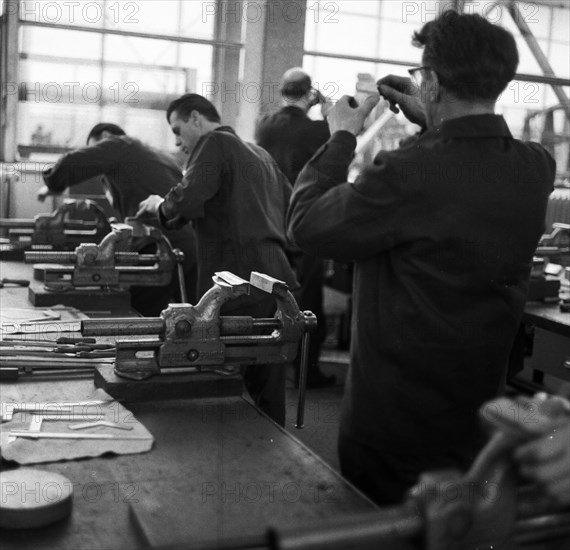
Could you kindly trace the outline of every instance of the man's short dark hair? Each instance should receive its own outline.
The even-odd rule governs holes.
[[[419,32],[413,34],[413,45],[424,48],[423,64],[433,69],[437,75],[442,86],[459,99],[472,100],[496,100],[515,75],[519,60],[518,52],[515,40],[511,33],[499,26],[489,22],[478,14],[461,14],[450,10],[445,12],[438,18],[425,24]]]
[[[299,75],[297,79],[284,80],[281,85],[281,94],[286,98],[292,100],[299,100],[311,90],[312,85],[311,78],[307,75]]]
[[[92,139],[98,140],[105,131],[113,135],[119,136],[126,135],[123,129],[117,125],[112,123],[97,123],[91,130],[87,138],[87,144]]]
[[[192,111],[196,111],[203,115],[208,120],[211,122],[220,122],[221,120],[219,113],[212,103],[201,95],[193,93],[188,93],[173,101],[172,101],[168,107],[166,116],[169,123],[171,115],[175,112],[186,121],[192,112]]]

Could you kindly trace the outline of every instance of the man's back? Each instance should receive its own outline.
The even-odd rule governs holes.
[[[310,119],[301,108],[293,106],[287,106],[273,114],[265,116],[259,123],[256,130],[256,142],[270,153],[289,180],[293,184],[302,168],[320,146],[329,139],[330,133],[326,121],[315,121]]]
[[[227,270],[248,279],[251,271],[260,271],[285,281],[292,289],[297,285],[286,256],[285,216],[291,192],[290,185],[268,153],[259,147],[244,142],[228,127],[222,126],[202,137],[191,155],[182,185],[177,187],[167,200],[186,221],[193,219],[198,241],[199,293],[204,292],[211,287],[211,277],[215,271]],[[176,200],[176,195],[185,194],[187,201]]]
[[[110,187],[112,206],[121,219],[136,215],[139,203],[151,194],[165,195],[182,177],[181,171],[170,156],[146,145],[136,139],[126,136],[110,136],[92,145],[78,149],[61,157],[53,167],[44,173],[44,179],[51,191],[60,192],[71,186],[96,176],[105,175]]]
[[[476,412],[482,402],[495,396],[499,391],[525,300],[532,254],[543,231],[545,209],[554,174],[553,161],[540,146],[525,144],[509,137],[508,129],[499,116],[465,117],[444,123],[438,131],[427,131],[416,143],[392,153],[378,155],[372,167],[366,169],[354,187],[376,205],[357,221],[363,236],[382,228],[375,243],[363,255],[356,249],[355,296],[358,324],[354,337],[353,364],[342,430],[350,428],[352,436],[379,449],[388,444],[393,453],[404,455],[409,464],[429,467],[429,455],[446,455],[450,462],[468,460],[478,443]],[[340,245],[339,255],[350,252]]]
[[[424,133],[416,142],[396,151],[379,154],[354,184],[343,183],[324,191],[333,182],[344,182],[356,140],[345,131],[334,134],[325,151],[313,159],[300,174],[292,204],[291,229],[300,247],[343,261],[355,260],[353,344],[340,433],[393,458],[398,467],[418,471],[469,461],[477,444],[477,407],[498,393],[505,371],[509,352],[522,313],[533,251],[543,230],[545,209],[554,176],[554,162],[542,147],[514,140],[502,118],[491,114],[454,119]]]

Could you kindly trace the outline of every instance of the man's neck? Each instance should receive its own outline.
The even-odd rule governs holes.
[[[440,126],[443,122],[457,118],[468,116],[476,115],[495,114],[495,102],[490,100],[487,102],[471,102],[453,98],[450,98],[436,104],[432,104],[431,115],[428,127]]]
[[[206,121],[203,125],[203,132],[204,134],[214,130],[222,126],[222,124],[218,122]]]
[[[290,106],[296,107],[300,109],[305,113],[309,110],[309,106],[307,101],[305,98],[301,98],[297,100],[294,100],[283,98],[281,102],[282,107],[292,107]]]

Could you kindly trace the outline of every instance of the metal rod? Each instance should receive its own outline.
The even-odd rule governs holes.
[[[77,264],[77,256],[75,252],[71,251],[25,251],[25,263],[46,263],[73,264]],[[136,266],[145,265],[155,265],[159,260],[158,256],[153,254],[141,254],[134,252],[114,252],[114,262],[118,265],[132,265]]]
[[[144,319],[128,318],[104,319],[90,319],[81,321],[81,333],[85,336],[126,336],[149,335],[160,335],[164,330],[164,322],[162,318],[153,318],[149,317]]]
[[[34,432],[22,430],[13,430],[8,433],[8,437],[19,437],[35,439],[75,439],[118,440],[144,440],[151,441],[153,437],[132,435],[124,435],[100,433],[87,433],[43,432]]]
[[[374,121],[370,127],[359,137],[358,143],[355,150],[355,154],[360,154],[365,150],[372,144],[374,139],[378,133],[385,125],[395,114],[387,108],[378,119]]]
[[[32,229],[36,226],[34,220],[27,219],[9,218],[0,218],[0,227],[5,228],[28,228]]]
[[[176,258],[177,266],[178,281],[179,285],[181,303],[188,303],[184,273],[183,263],[184,255],[179,249],[175,249],[174,252]]]
[[[339,520],[322,522],[318,525],[287,531],[269,530],[269,547],[273,550],[342,550],[349,548],[389,548],[388,544],[408,539],[420,533],[425,521],[414,507],[404,505],[400,507],[386,508],[377,512],[373,512],[354,517],[343,518]]]
[[[296,428],[299,429],[304,429],[304,415],[306,391],[306,384],[308,368],[309,341],[310,335],[308,332],[304,332],[302,337],[301,354],[299,381],[299,389],[298,402]]]
[[[164,329],[164,323],[163,319],[158,317],[154,318],[149,317],[144,319],[128,318],[104,319],[90,319],[81,321],[81,331],[84,336],[116,336],[159,335],[163,333]],[[271,329],[276,330],[281,328],[281,322],[275,318],[263,318],[259,319],[251,319],[252,334],[254,328],[263,329]],[[227,320],[221,317],[220,331],[222,336],[236,336],[234,328],[239,319],[235,317],[230,317]]]

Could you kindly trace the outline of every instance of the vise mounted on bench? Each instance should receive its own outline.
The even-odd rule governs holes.
[[[95,286],[104,287],[127,288],[133,285],[148,286],[164,286],[170,283],[175,266],[182,258],[182,253],[172,248],[169,242],[159,230],[154,227],[136,224],[113,224],[112,231],[105,236],[99,244],[89,243],[80,244],[73,252],[55,251],[26,251],[25,256],[26,263],[42,262],[36,268],[36,272],[43,280],[46,288],[57,290]],[[140,254],[131,250],[135,247],[140,249],[151,243],[156,243],[156,252],[152,254]]]
[[[123,380],[123,385],[128,387],[128,379],[144,384],[148,378],[158,375],[169,375],[195,373],[214,373],[224,375],[234,375],[240,373],[240,367],[245,365],[290,364],[296,357],[299,342],[303,340],[298,425],[302,424],[309,333],[316,329],[318,319],[310,312],[302,312],[285,283],[263,274],[252,271],[249,282],[229,272],[218,272],[213,278],[214,286],[204,294],[197,305],[185,304],[171,304],[158,318],[91,319],[82,321],[83,336],[112,336],[125,337],[117,340],[114,373]],[[276,312],[273,318],[253,318],[249,316],[220,316],[221,307],[227,302],[249,294],[253,289],[272,295],[276,303]],[[117,385],[122,382],[115,378]]]
[[[111,223],[100,206],[96,202],[89,200],[69,200],[49,214],[38,214],[32,219],[0,218],[0,228],[8,228],[8,243],[17,249],[34,249],[73,250],[82,243],[93,242],[98,242],[111,231]]]

